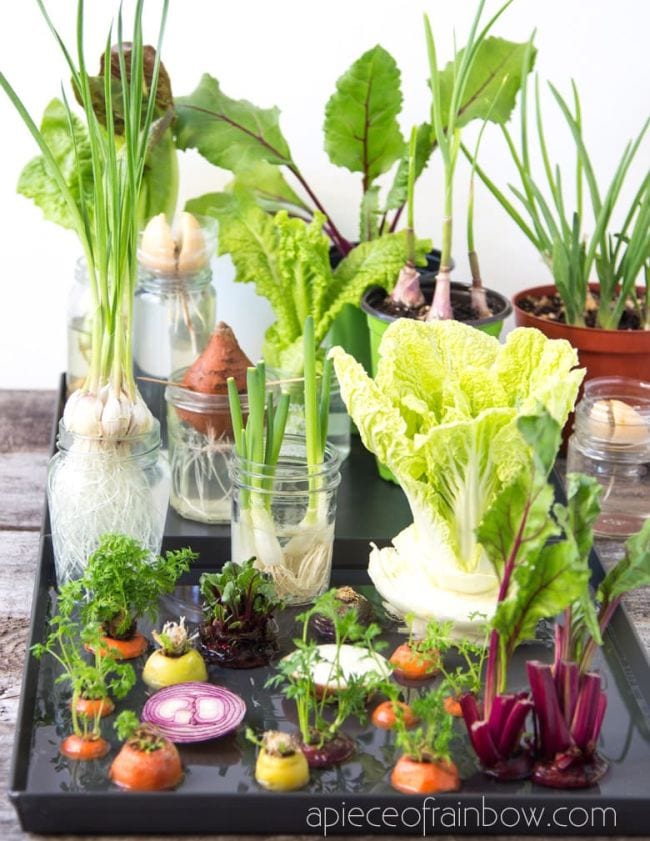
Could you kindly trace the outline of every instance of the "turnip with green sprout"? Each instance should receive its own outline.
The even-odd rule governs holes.
[[[146,478],[139,462],[160,446],[155,422],[138,392],[132,372],[132,324],[134,289],[136,284],[139,207],[149,142],[155,129],[155,102],[160,70],[160,48],[169,2],[163,1],[157,47],[150,76],[145,72],[142,24],[143,0],[136,3],[132,35],[124,39],[121,10],[107,37],[101,76],[93,80],[86,66],[84,51],[84,0],[77,2],[77,57],[67,49],[42,1],[37,0],[41,13],[61,49],[72,81],[72,92],[81,104],[83,121],[73,111],[70,98],[63,92],[63,107],[74,154],[73,167],[61,160],[53,140],[35,124],[16,92],[1,72],[0,83],[40,148],[43,167],[58,189],[57,199],[65,208],[68,224],[78,234],[86,260],[92,304],[91,360],[86,382],[67,400],[60,429],[58,461],[51,473],[48,487],[58,577],[62,579],[78,576],[102,532],[120,530],[154,550],[159,549],[168,495],[161,469]],[[97,99],[104,99],[101,120],[95,109]],[[115,34],[118,45],[110,49]],[[110,74],[117,64],[119,74]]]

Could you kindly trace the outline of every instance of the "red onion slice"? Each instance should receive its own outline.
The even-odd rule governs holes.
[[[175,743],[191,743],[216,738],[232,731],[241,723],[246,711],[245,702],[237,695],[224,687],[202,682],[186,682],[163,688],[150,697],[145,704],[141,716],[142,720],[155,725],[167,739]]]

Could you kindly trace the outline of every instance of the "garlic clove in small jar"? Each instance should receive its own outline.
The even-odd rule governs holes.
[[[160,213],[149,221],[142,234],[139,253],[140,262],[147,268],[153,271],[168,273],[175,273],[177,268],[177,247],[169,224],[164,213]]]
[[[595,402],[591,408],[589,415],[589,429],[592,436],[617,446],[640,446],[650,443],[650,420],[646,418],[637,410],[623,401],[615,399],[603,399]]]
[[[196,218],[191,213],[183,212],[180,218],[178,245],[179,249],[177,271],[182,274],[188,274],[200,270],[206,264],[206,242],[201,226]]]
[[[153,416],[140,394],[138,392],[135,403],[131,405],[131,418],[128,430],[126,435],[139,435],[144,434],[150,431],[153,425]]]
[[[208,259],[205,235],[199,221],[191,213],[183,212],[178,219],[174,233],[164,214],[153,217],[146,226],[142,234],[139,252],[139,260],[144,267],[154,272],[169,275],[185,275],[195,273],[204,267]]]
[[[104,437],[113,438],[121,438],[126,436],[128,431],[131,420],[131,403],[128,398],[123,392],[117,393],[109,386],[105,386],[102,390],[102,397],[104,400],[104,405],[101,418],[101,433]]]

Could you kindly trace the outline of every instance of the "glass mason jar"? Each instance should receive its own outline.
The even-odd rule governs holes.
[[[158,273],[141,268],[134,300],[133,343],[135,377],[146,376],[168,381],[173,371],[190,366],[205,348],[215,325],[216,315],[216,299],[211,269],[207,266],[195,273],[184,275]],[[139,389],[150,410],[161,423],[164,444],[166,444],[165,384],[139,381]]]
[[[229,472],[234,445],[228,395],[203,394],[178,386],[168,386],[166,390],[168,442],[171,477],[170,505],[184,518],[205,523],[230,523],[232,486]],[[179,382],[184,378],[185,368],[172,375],[173,382]],[[240,400],[243,412],[248,412],[247,396],[241,393]]]
[[[60,420],[57,441],[58,452],[51,458],[48,469],[47,491],[57,582],[62,584],[83,574],[88,556],[95,550],[101,536],[107,533],[117,533],[127,535],[155,553],[160,552],[170,492],[169,464],[161,449],[159,425],[156,420],[151,430],[141,435],[112,439],[78,435],[67,430]]]
[[[68,295],[67,312],[67,355],[66,382],[67,392],[70,393],[82,386],[88,372],[90,361],[92,322],[92,305],[85,258],[78,258],[75,266],[74,281]]]
[[[574,431],[569,440],[567,458],[567,472],[580,472],[596,478],[603,488],[601,499],[601,512],[593,531],[600,536],[625,537],[637,532],[650,516],[650,383],[619,377],[604,377],[591,380],[585,384],[583,397],[576,408]]]
[[[267,379],[271,390],[278,395],[283,392],[290,394],[290,401],[289,414],[287,420],[286,433],[301,436],[305,436],[304,391],[304,380],[287,372],[267,367]],[[327,441],[338,450],[341,462],[348,458],[350,451],[351,421],[340,393],[340,388],[334,371],[332,371]],[[320,388],[320,377],[318,383]]]
[[[340,458],[336,447],[326,444],[324,462],[311,473],[308,468],[305,439],[298,436],[286,435],[277,465],[273,468],[233,456],[231,471],[233,491],[231,529],[231,553],[233,561],[240,563],[255,556],[260,567],[270,574],[274,581],[279,595],[289,604],[306,604],[329,588],[334,536],[337,491],[340,481]]]

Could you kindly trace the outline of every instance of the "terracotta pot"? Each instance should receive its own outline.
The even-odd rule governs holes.
[[[578,327],[551,321],[529,313],[520,308],[519,303],[526,296],[557,295],[557,289],[553,284],[524,289],[515,295],[512,300],[516,326],[537,328],[550,339],[566,339],[577,350],[580,366],[586,368],[585,380],[613,376],[620,376],[638,380],[650,379],[650,331],[638,330],[608,330],[585,327]],[[572,412],[563,430],[563,438],[560,454],[566,456],[569,437],[573,433],[574,417]],[[598,286],[594,284],[589,286],[592,292],[598,291]],[[577,399],[582,399],[582,386]]]
[[[513,299],[516,326],[535,327],[552,339],[567,339],[578,352],[580,365],[587,369],[586,379],[607,376],[621,376],[639,380],[648,380],[650,373],[650,331],[638,330],[607,330],[584,327],[577,327],[555,322],[531,314],[519,308],[519,301],[528,296],[557,295],[557,288],[553,285],[545,285],[524,290],[516,294]],[[594,284],[591,291],[597,291],[598,287]]]

